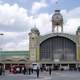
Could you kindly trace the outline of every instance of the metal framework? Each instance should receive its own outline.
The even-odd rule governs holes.
[[[75,43],[71,40],[65,37],[57,36],[53,37],[47,39],[40,44],[40,60],[45,60],[56,61],[54,60],[61,61],[76,61],[76,43]]]

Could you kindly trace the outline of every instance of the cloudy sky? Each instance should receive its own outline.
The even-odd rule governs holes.
[[[66,33],[75,34],[77,29],[80,24],[80,0],[5,0],[0,0],[0,33],[2,33],[5,35],[1,36],[0,34],[0,49],[7,50],[28,50],[29,41],[28,38],[28,33],[29,33],[31,28],[35,26],[33,25],[36,24],[36,26],[40,31],[40,32],[42,35],[48,33],[52,32],[51,31],[51,17],[53,13],[54,15],[54,11],[56,8],[60,9],[62,14],[64,18],[64,32]],[[56,6],[56,1],[59,3]]]

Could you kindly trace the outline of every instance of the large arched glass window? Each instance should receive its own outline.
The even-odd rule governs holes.
[[[76,58],[76,43],[75,43],[71,40],[65,37],[57,36],[53,37],[47,39],[40,44],[40,59],[43,60],[51,60],[56,61],[54,60],[65,61],[73,61],[74,60],[75,62]]]

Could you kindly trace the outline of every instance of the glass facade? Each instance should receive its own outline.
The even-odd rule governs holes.
[[[54,60],[63,61],[75,61],[76,59],[76,43],[75,43],[71,40],[65,37],[57,36],[53,37],[47,39],[40,44],[40,60],[47,60],[56,61]]]

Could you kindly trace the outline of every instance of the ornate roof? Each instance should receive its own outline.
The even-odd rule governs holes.
[[[30,58],[30,54],[29,51],[0,51],[0,59],[1,57],[0,63],[3,63],[1,64],[6,63],[10,63],[8,64],[13,63],[14,65],[14,63],[18,64],[16,63],[21,64],[23,64],[30,63],[29,58]]]
[[[61,13],[60,14],[60,10],[55,10],[55,12],[52,17],[52,21],[53,19],[59,17],[57,18],[63,19],[63,17]]]
[[[79,33],[80,31],[80,25],[77,30]]]
[[[76,43],[76,35],[72,35],[65,33],[49,33],[51,34],[47,34],[43,36],[40,36],[40,43],[41,43],[47,39],[52,37],[59,36],[67,38],[71,40]]]
[[[32,33],[36,33],[39,34],[39,31],[36,26],[32,28],[31,31]]]
[[[59,25],[63,23],[63,17],[61,13],[60,14],[60,10],[55,10],[55,12],[52,17],[52,21],[54,25]]]

